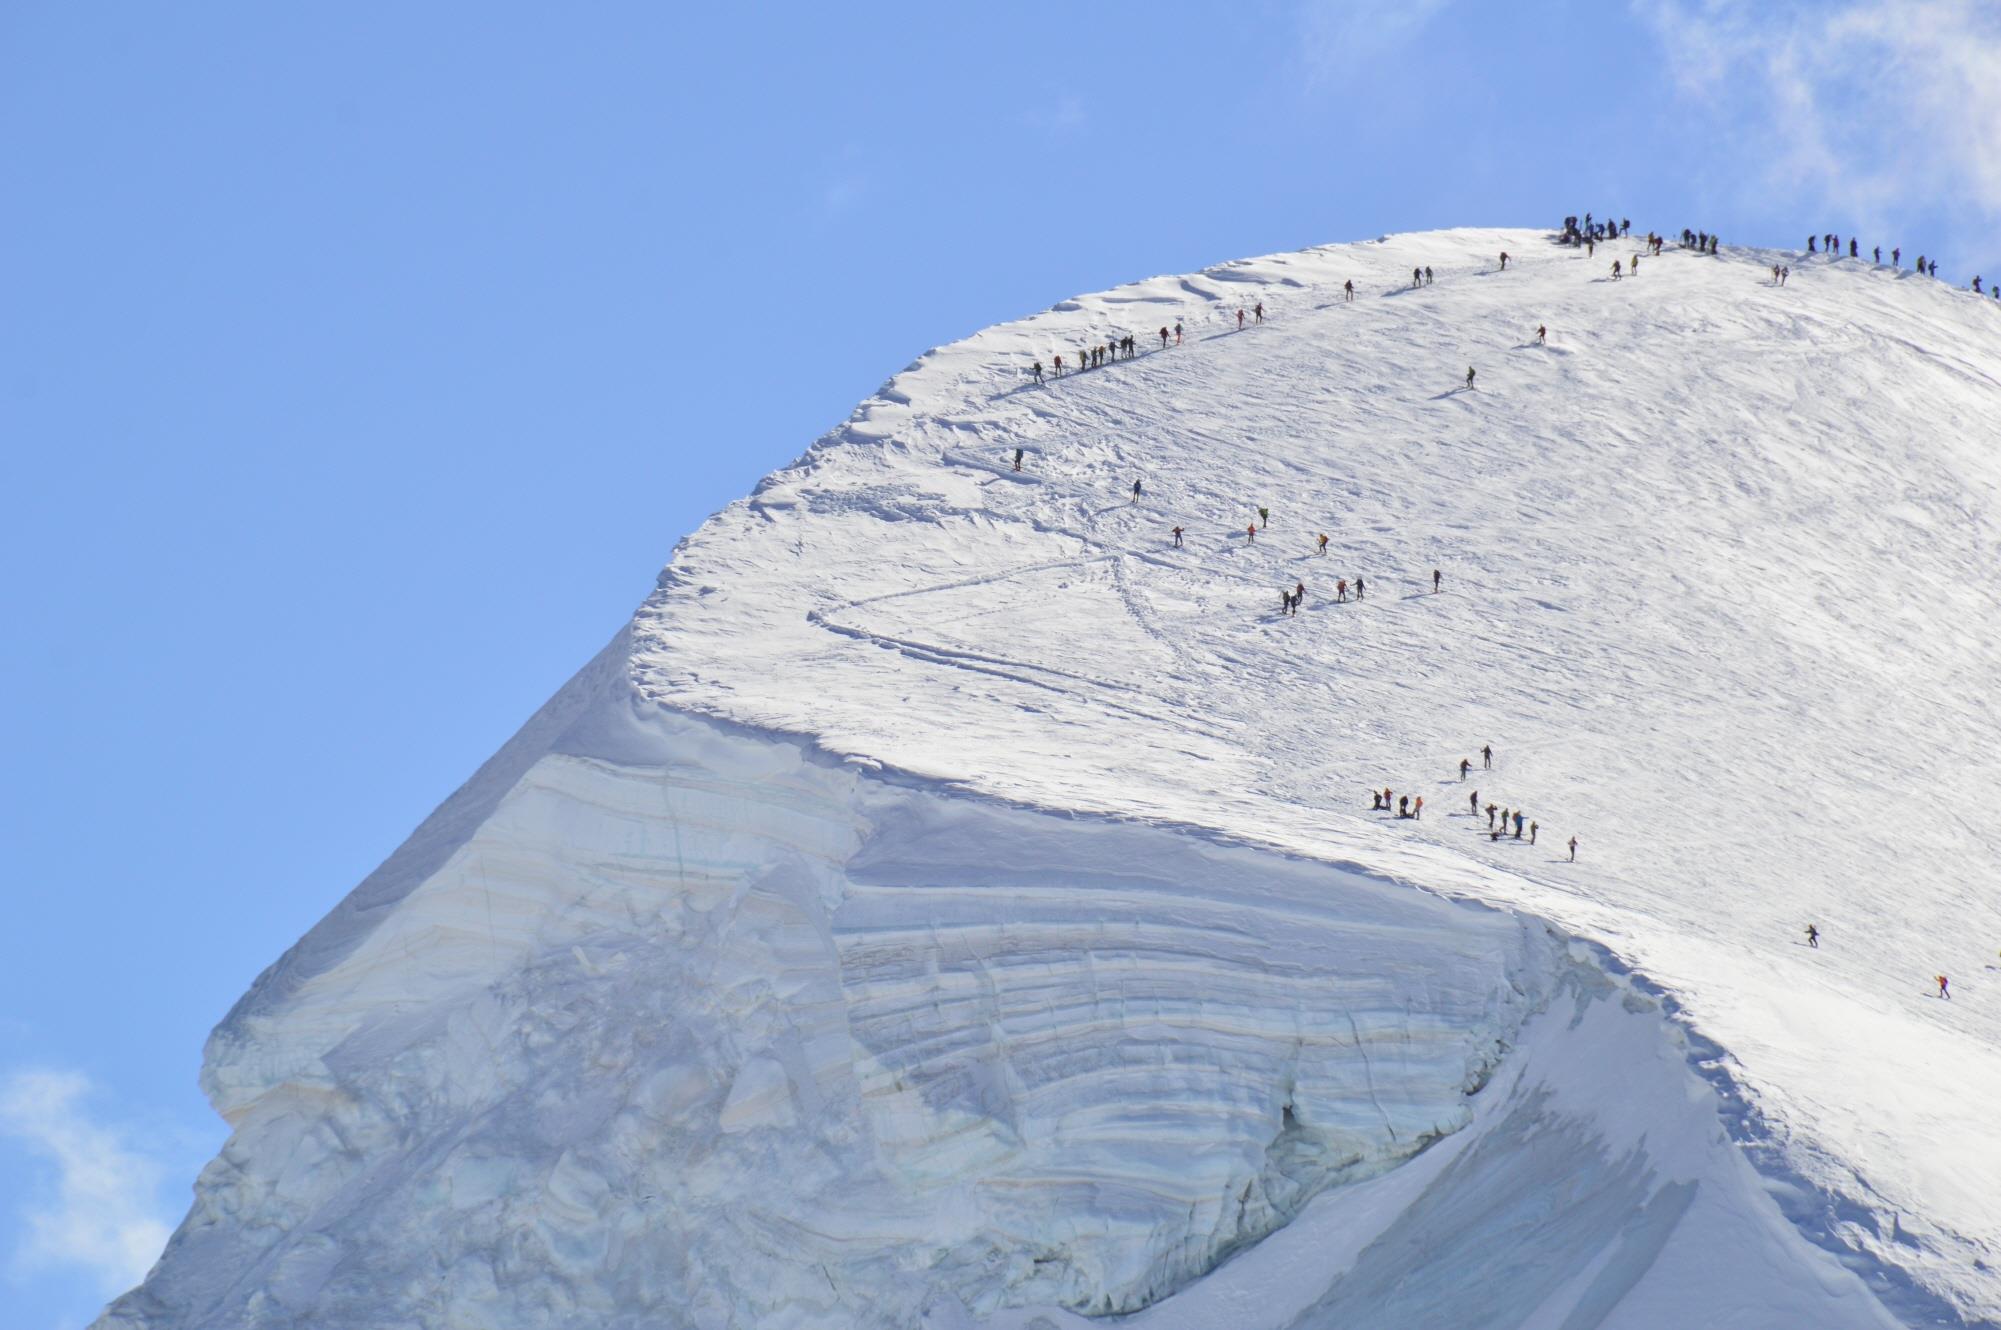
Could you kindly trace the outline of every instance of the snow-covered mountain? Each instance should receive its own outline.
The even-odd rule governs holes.
[[[1079,298],[923,355],[805,455],[684,541],[634,621],[390,859],[259,980],[212,1036],[203,1083],[234,1132],[153,1275],[106,1314],[103,1327],[907,1327],[1055,1330],[1111,1313],[1167,1327],[1855,1327],[1988,1324],[2001,1316],[2001,905],[1997,905],[1997,593],[2001,306],[1860,260],[1669,251],[1613,282],[1638,240],[1581,252],[1530,231],[1457,230],[1267,257]],[[1130,332],[1141,354],[1035,385],[1027,367]],[[1486,803],[1526,812],[1536,839],[1490,838]],[[1381,788],[1425,799],[1420,820],[1370,810]]]

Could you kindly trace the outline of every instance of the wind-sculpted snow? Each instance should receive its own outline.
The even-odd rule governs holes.
[[[2001,1160],[1986,1110],[2001,1094],[1992,994],[1994,835],[1975,810],[1995,778],[1992,417],[2001,399],[2001,310],[1857,263],[1798,264],[1787,288],[1759,284],[1766,257],[1663,255],[1620,284],[1528,232],[1451,232],[1278,256],[1078,299],[924,356],[812,451],[684,542],[632,626],[244,997],[210,1041],[203,1084],[235,1130],[158,1269],[107,1316],[108,1327],[905,1327],[1054,1330],[1113,1312],[1150,1327],[1952,1325],[2001,1314]],[[1034,388],[1022,369],[1124,329],[1149,353]],[[1537,841],[1488,838],[1472,789],[1539,822]],[[1370,814],[1365,786],[1426,797],[1422,821]],[[1302,613],[1278,616],[1278,590],[1305,581]],[[1954,975],[1954,1003],[1920,996],[1938,970]],[[1235,308],[1263,300],[1268,320],[1235,333]]]

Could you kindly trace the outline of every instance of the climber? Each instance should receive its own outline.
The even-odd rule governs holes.
[[[1492,750],[1490,745],[1484,746],[1481,751],[1483,756],[1483,769],[1491,769]]]
[[[1172,528],[1173,544],[1174,548],[1183,548],[1183,540],[1184,528],[1178,525]]]
[[[1805,931],[1807,945],[1812,948],[1817,949],[1819,932],[1816,926],[1810,922]]]

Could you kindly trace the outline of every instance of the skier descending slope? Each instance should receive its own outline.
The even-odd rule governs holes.
[[[1476,375],[1475,369],[1469,365],[1466,375],[1465,386],[1469,391],[1473,388]]]

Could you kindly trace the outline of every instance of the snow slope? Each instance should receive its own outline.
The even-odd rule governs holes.
[[[370,879],[260,980],[212,1037],[203,1081],[235,1131],[160,1265],[105,1325],[1065,1325],[1111,1311],[1160,1325],[1953,1325],[2001,1318],[2001,1147],[1985,1107],[2001,1097],[1994,833],[1976,811],[2001,768],[1991,704],[2001,308],[1853,260],[1807,260],[1773,288],[1765,253],[1647,257],[1633,279],[1533,232],[1465,230],[1271,256],[1077,299],[923,356],[804,457],[684,541],[636,621]],[[1023,367],[1126,330],[1147,354],[1035,388]],[[1485,838],[1471,788],[1540,822],[1538,844]],[[1368,786],[1426,796],[1422,822],[1371,814]],[[1304,610],[1280,618],[1277,591],[1302,579]],[[1362,574],[1369,598],[1338,602],[1333,581]]]

